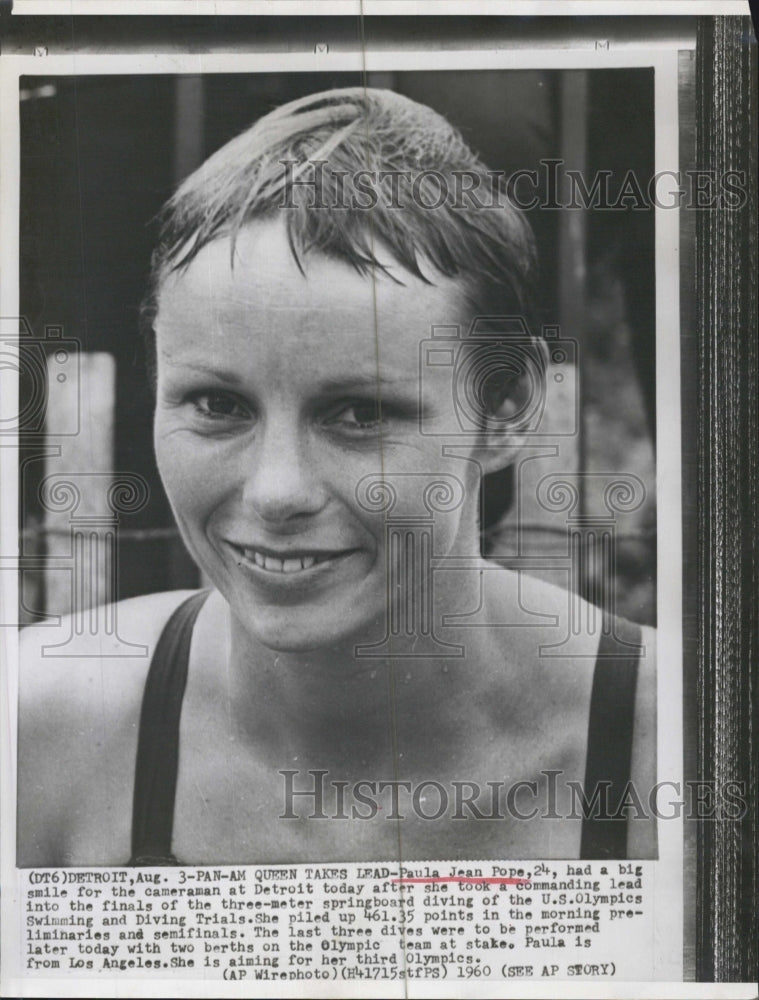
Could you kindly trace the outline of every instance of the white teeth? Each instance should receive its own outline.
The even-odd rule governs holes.
[[[254,562],[258,567],[270,572],[281,573],[296,573],[310,568],[327,557],[306,556],[281,559],[263,554],[252,548],[242,548],[243,554],[249,560]]]

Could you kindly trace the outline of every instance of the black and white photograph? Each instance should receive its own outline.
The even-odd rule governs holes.
[[[64,443],[51,463],[25,455],[23,496],[36,503],[27,518],[60,531],[55,545],[71,550],[64,524],[76,532],[73,566],[51,566],[24,603],[67,617],[54,651],[44,625],[27,629],[30,689],[21,684],[19,862],[28,865],[151,863],[163,859],[199,864],[389,859],[402,850],[404,859],[507,857],[655,857],[655,831],[643,818],[581,819],[568,782],[615,780],[650,791],[655,782],[655,623],[656,593],[654,240],[652,210],[628,211],[644,173],[653,177],[653,80],[648,70],[391,73],[377,83],[296,75],[35,80],[57,93],[24,101],[21,211],[29,241],[21,291],[38,295],[36,321],[55,329],[49,308],[69,308],[65,330],[94,329],[79,351],[53,333],[48,368],[76,364],[88,383],[60,380],[57,406],[104,417],[87,430],[104,468],[75,468]],[[611,206],[599,233],[571,234],[558,206],[562,99],[565,119],[590,118],[600,164],[610,160],[606,129],[628,107],[628,180],[595,169]],[[180,112],[183,142],[200,155],[165,208],[154,203],[177,152],[171,146],[156,155],[159,121],[174,136]],[[55,159],[24,148],[54,111],[78,116],[76,149],[64,133]],[[130,297],[147,264],[139,249],[162,210],[143,298]],[[86,606],[108,582],[112,559],[117,598],[109,617]],[[527,202],[557,203],[544,223],[542,261]],[[593,300],[582,303],[576,255],[589,248]],[[505,778],[523,783],[498,803],[487,783]],[[560,820],[543,820],[553,771]],[[592,318],[579,337],[578,318],[560,312],[584,307]],[[119,525],[98,530],[89,520],[112,512]],[[144,363],[138,363],[136,318],[142,323]],[[59,197],[65,184],[80,187],[80,200]],[[592,185],[577,171],[575,201]],[[491,155],[486,166],[460,131]],[[55,703],[61,743],[49,727]]]
[[[492,987],[552,989],[576,975],[610,995],[616,982],[693,982],[706,967],[697,875],[708,831],[740,830],[750,808],[744,770],[702,767],[704,711],[695,606],[700,538],[690,493],[701,479],[695,319],[706,217],[740,219],[755,194],[745,169],[702,169],[688,122],[699,115],[696,18],[502,18],[294,17],[82,18],[79,48],[51,18],[32,51],[20,25],[2,47],[3,637],[12,667],[3,690],[13,735],[4,747],[3,864],[13,978],[31,997],[63,984],[61,996],[95,996],[98,989],[242,991],[223,995],[306,995],[379,985],[398,995]],[[109,21],[142,21],[118,40]]]

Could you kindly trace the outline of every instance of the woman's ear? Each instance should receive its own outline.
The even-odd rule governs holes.
[[[512,463],[516,452],[523,445],[526,438],[539,429],[545,404],[546,344],[542,341],[532,340],[528,343],[501,343],[498,350],[493,352],[487,372],[482,375],[476,391],[482,414],[481,433],[478,440],[477,455],[485,473],[491,473]]]

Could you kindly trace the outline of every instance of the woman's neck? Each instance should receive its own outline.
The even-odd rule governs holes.
[[[456,630],[448,651],[464,655],[397,655],[372,657],[355,653],[364,636],[351,636],[326,648],[302,652],[276,651],[263,647],[229,611],[230,655],[230,714],[242,739],[249,741],[281,768],[295,760],[326,768],[393,758],[402,751],[397,744],[399,733],[434,732],[449,743],[465,737],[462,706],[469,704],[487,681],[489,640],[482,629]],[[434,618],[440,621],[440,606]],[[415,652],[407,646],[403,653]]]

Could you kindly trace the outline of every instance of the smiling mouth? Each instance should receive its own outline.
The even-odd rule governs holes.
[[[252,547],[245,547],[234,545],[235,550],[248,562],[253,564],[260,570],[268,573],[284,575],[302,573],[324,563],[334,562],[351,554],[355,549],[330,552],[308,553],[295,553],[289,554],[285,557],[279,557]]]

